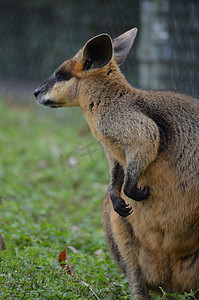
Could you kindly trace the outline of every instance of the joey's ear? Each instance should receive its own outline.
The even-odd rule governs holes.
[[[84,70],[87,70],[96,68],[100,68],[104,66],[111,60],[113,52],[113,48],[112,41],[109,35],[107,34],[100,34],[89,40],[85,45],[83,49],[83,54]]]
[[[118,65],[122,64],[126,58],[132,46],[137,33],[137,28],[134,28],[130,30],[121,35],[113,40],[114,53],[114,57]]]

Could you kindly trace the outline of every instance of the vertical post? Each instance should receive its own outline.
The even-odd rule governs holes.
[[[169,57],[170,53],[168,40],[169,38],[169,34],[167,30],[167,19],[169,7],[169,0],[160,1],[156,0],[140,0],[140,29],[138,50],[137,53],[139,69],[139,85],[141,88],[152,89],[162,89],[166,88],[166,87],[162,79],[166,65],[164,64],[165,56]]]

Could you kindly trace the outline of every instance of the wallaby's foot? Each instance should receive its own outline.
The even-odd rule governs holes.
[[[137,188],[137,186],[133,188],[129,187],[130,186],[125,186],[124,188],[124,192],[126,196],[136,201],[141,201],[149,197],[150,193],[149,192],[149,187],[147,186],[142,187],[144,188]]]
[[[132,207],[129,207],[129,204],[126,204],[124,200],[120,197],[117,195],[111,195],[111,198],[114,210],[120,215],[120,216],[125,217],[129,215],[133,212]]]

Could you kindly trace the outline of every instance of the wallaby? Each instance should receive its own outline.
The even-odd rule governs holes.
[[[196,290],[199,286],[199,133],[199,101],[188,96],[167,91],[150,91],[138,89],[131,86],[120,72],[119,65],[125,60],[137,34],[137,29],[133,28],[114,40],[107,34],[100,34],[89,40],[84,46],[73,58],[66,61],[57,68],[53,74],[36,89],[34,93],[39,104],[51,107],[64,107],[80,106],[87,121],[94,135],[104,147],[110,167],[110,188],[103,207],[103,222],[108,243],[112,254],[118,264],[127,275],[133,299],[148,299],[148,289],[158,290],[159,286],[168,292]]]

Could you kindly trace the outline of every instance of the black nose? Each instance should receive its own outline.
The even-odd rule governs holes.
[[[39,96],[40,90],[39,88],[34,91],[34,95],[37,99],[38,94]]]

